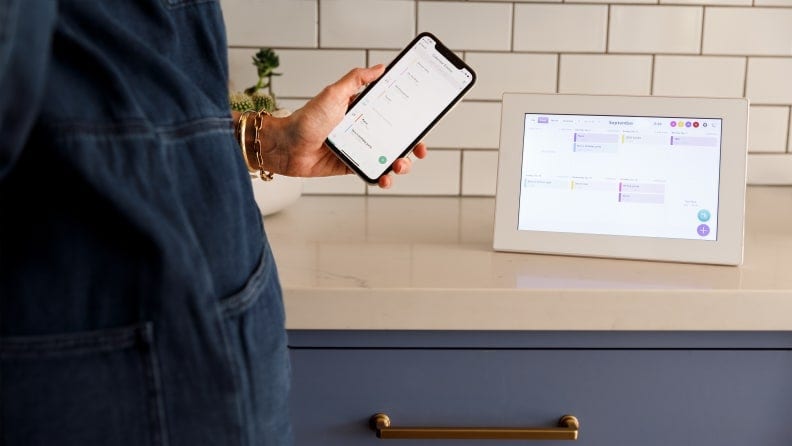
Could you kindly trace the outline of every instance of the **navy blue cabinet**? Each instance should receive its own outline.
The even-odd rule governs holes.
[[[563,414],[572,414],[580,420],[580,436],[574,444],[593,446],[747,446],[789,446],[792,440],[792,335],[786,333],[494,332],[376,332],[291,331],[290,335],[293,377],[292,412],[297,445],[367,445],[382,441],[395,444],[424,445],[466,444],[471,446],[527,443],[523,441],[483,440],[379,440],[368,426],[368,417],[377,412],[387,413],[395,426],[493,426],[552,427]],[[559,441],[532,441],[528,444],[549,445]]]

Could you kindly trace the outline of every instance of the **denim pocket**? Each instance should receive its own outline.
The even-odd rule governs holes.
[[[288,399],[290,375],[282,298],[276,270],[269,247],[265,245],[264,252],[257,268],[241,291],[220,301],[219,305],[230,364],[234,372],[238,393],[238,407],[244,432],[242,444],[255,445],[261,444],[284,445],[291,444],[291,433],[289,420]]]
[[[138,325],[100,331],[57,335],[12,337],[0,338],[0,421],[1,443],[6,446],[71,445],[116,445],[120,446],[163,445],[164,432],[158,370],[152,343],[153,331],[150,322]]]

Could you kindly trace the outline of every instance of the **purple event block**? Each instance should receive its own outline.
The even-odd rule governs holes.
[[[619,190],[630,193],[641,193],[664,194],[665,190],[665,184],[659,183],[642,183],[624,182],[620,182],[619,186]]]
[[[671,141],[671,145],[701,146],[704,147],[718,147],[718,139],[714,137],[703,137],[681,136],[672,136]]]
[[[620,139],[620,135],[616,134],[609,134],[587,133],[574,133],[574,141],[577,142],[602,143],[618,143]]]
[[[660,204],[664,204],[664,195],[660,194],[642,194],[624,193],[620,193],[620,202],[629,203],[639,203]]]

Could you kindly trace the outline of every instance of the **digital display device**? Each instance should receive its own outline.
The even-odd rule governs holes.
[[[698,117],[661,117],[538,114],[525,113],[518,229],[523,230],[710,240],[717,240],[721,139],[721,120]]]
[[[393,162],[407,154],[433,126],[472,86],[475,81],[475,72],[430,33],[421,33],[394,60],[379,79],[364,90],[352,104],[342,121],[328,135],[327,144],[347,165],[367,182],[375,183],[380,176],[390,171]]]
[[[503,95],[493,248],[506,251],[736,265],[742,263],[747,145],[748,101],[743,98],[720,98],[508,93]]]

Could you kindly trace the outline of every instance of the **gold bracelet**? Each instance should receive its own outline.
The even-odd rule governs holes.
[[[261,152],[260,130],[262,126],[264,116],[270,116],[269,112],[263,111],[256,112],[252,111],[246,111],[241,114],[236,126],[236,133],[242,153],[242,155],[249,172],[258,172],[261,180],[266,181],[271,181],[274,177],[273,173],[263,169],[263,160]],[[251,115],[254,115],[252,148],[247,147],[247,134],[248,120]]]
[[[259,132],[262,127],[264,116],[271,116],[271,114],[263,110],[262,110],[255,113],[254,124],[254,133],[253,148],[259,167],[259,175],[261,180],[266,181],[272,181],[275,175],[271,172],[263,170],[263,160],[261,152],[261,142],[259,138]]]
[[[245,117],[243,113],[238,120],[236,126],[236,130],[235,135],[238,143],[242,151],[243,158],[247,164],[247,159],[245,155],[245,145],[246,125],[246,121]],[[250,167],[248,164],[248,170]]]

